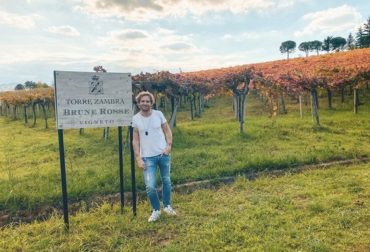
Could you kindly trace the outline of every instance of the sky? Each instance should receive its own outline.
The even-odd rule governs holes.
[[[304,41],[321,40],[328,36],[340,36],[347,38],[350,32],[354,33],[370,17],[370,1],[366,0],[350,1],[332,0],[186,0],[17,0],[0,0],[0,90],[14,89],[14,85],[28,81],[41,81],[49,84],[53,84],[53,71],[93,71],[93,66],[102,65],[109,72],[129,72],[133,74],[166,70],[174,73],[224,67],[282,59],[287,56],[280,54],[279,47],[283,41],[292,40],[299,44]],[[303,52],[297,50],[290,57],[298,57],[305,56]]]

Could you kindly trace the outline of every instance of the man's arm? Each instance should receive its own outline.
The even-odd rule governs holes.
[[[167,146],[164,150],[163,153],[167,155],[171,152],[172,144],[172,133],[170,128],[167,122],[166,122],[161,125],[163,132],[164,132],[167,144]]]
[[[137,128],[133,128],[133,146],[136,159],[137,162],[140,169],[143,170],[145,169],[145,164],[142,159],[140,155],[140,146],[139,133]]]

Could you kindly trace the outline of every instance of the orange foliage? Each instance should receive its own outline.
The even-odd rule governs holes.
[[[310,90],[317,87],[332,88],[336,88],[345,85],[351,85],[357,89],[370,80],[370,48],[365,49],[358,49],[346,52],[340,52],[323,55],[267,62],[263,63],[242,65],[233,67],[175,74],[165,71],[152,74],[148,73],[142,73],[132,77],[134,89],[138,85],[149,85],[168,94],[185,94],[191,92],[200,92],[205,95],[211,96],[217,93],[230,94],[230,90],[237,90],[244,86],[249,82],[249,88],[258,89],[267,97],[274,98],[281,92],[286,92],[290,94],[297,95],[306,90]],[[7,104],[16,105],[26,104],[45,99],[52,103],[54,99],[52,87],[39,89],[13,91],[0,93],[0,101]]]
[[[250,64],[232,67],[177,74],[181,76],[176,78],[184,82],[189,82],[211,84],[215,88],[221,88],[234,79],[240,79],[250,68],[253,73],[254,87],[258,89],[266,88],[277,91],[282,90],[294,94],[298,94],[305,90],[310,90],[315,87],[322,86],[320,87],[334,88],[347,84],[358,85],[369,80],[370,70],[370,49],[359,49],[346,52],[341,52],[305,58],[298,58],[286,60],[281,60],[255,64]]]
[[[38,88],[40,89],[22,90],[11,91],[1,92],[0,95],[0,101],[3,103],[10,105],[14,105],[16,106],[30,104],[33,102],[37,102],[46,100],[47,101],[51,103],[54,102],[54,90],[51,88]]]

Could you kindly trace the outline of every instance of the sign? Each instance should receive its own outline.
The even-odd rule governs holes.
[[[132,94],[131,75],[128,73],[102,73],[80,72],[54,71],[55,89],[56,119],[56,129],[81,128],[111,127],[122,126],[127,126],[131,124],[132,117],[133,113],[132,108]]]

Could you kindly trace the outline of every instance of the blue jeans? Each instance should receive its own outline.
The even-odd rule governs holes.
[[[157,190],[156,174],[157,166],[159,167],[162,184],[162,195],[163,203],[164,207],[170,205],[171,191],[171,184],[170,173],[171,165],[170,163],[171,159],[170,155],[157,155],[159,156],[147,157],[142,158],[145,164],[144,176],[144,180],[146,187],[146,191],[153,210],[160,210],[160,202],[158,197]]]

